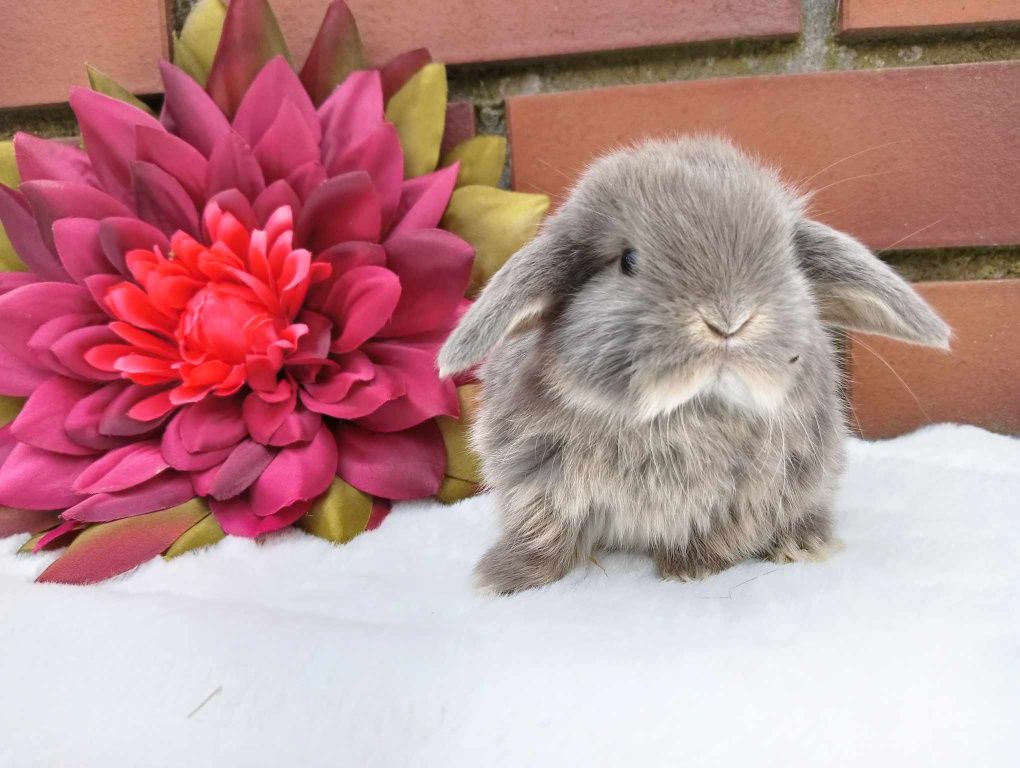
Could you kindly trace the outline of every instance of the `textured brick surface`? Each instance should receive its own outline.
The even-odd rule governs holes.
[[[86,62],[104,71],[136,94],[160,91],[156,61],[167,54],[166,6],[163,0],[33,0],[29,2],[4,2],[0,16],[0,53],[3,63],[3,73],[0,77],[0,107],[9,107],[64,102],[72,84],[87,85],[84,68]]]
[[[894,436],[932,422],[966,422],[1004,433],[1020,433],[1020,280],[922,283],[918,288],[954,329],[952,351],[947,354],[870,336],[853,340],[850,356],[851,394],[856,419],[865,437],[874,438]]]
[[[942,30],[955,28],[986,27],[1020,24],[1020,3],[1016,0],[840,0],[839,25],[842,32],[854,35],[892,34],[909,31]]]
[[[428,46],[438,59],[451,63],[492,61],[735,38],[794,36],[799,29],[800,0],[636,0],[626,3],[610,0],[514,0],[419,0],[411,4],[405,0],[347,0],[356,17],[370,58],[376,64],[403,50]],[[296,55],[307,50],[327,0],[274,0],[273,5]]]
[[[952,66],[738,78],[624,87],[511,98],[508,107],[515,187],[524,191],[544,191],[558,196],[590,159],[623,143],[644,137],[704,131],[726,135],[780,168],[786,178],[816,192],[811,209],[819,219],[853,233],[877,249],[1020,243],[1020,151],[1020,61]]]

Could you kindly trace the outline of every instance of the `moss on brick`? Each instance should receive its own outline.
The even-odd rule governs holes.
[[[1020,278],[1020,248],[1004,248],[981,248],[909,251],[898,251],[882,255],[883,259],[910,281]]]

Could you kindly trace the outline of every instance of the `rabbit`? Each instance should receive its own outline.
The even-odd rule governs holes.
[[[951,330],[911,287],[856,239],[806,217],[806,199],[769,170],[720,137],[655,140],[604,156],[587,169],[563,204],[489,282],[442,347],[437,360],[443,378],[480,366],[481,402],[471,436],[501,519],[503,534],[475,568],[479,587],[505,595],[558,580],[597,548],[650,553],[662,577],[687,581],[706,577],[750,557],[785,562],[825,558],[834,546],[832,498],[844,460],[845,425],[835,338],[827,326],[876,334],[948,350]]]

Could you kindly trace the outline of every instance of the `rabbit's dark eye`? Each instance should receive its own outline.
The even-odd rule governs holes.
[[[637,253],[635,249],[631,248],[625,248],[621,255],[621,270],[626,275],[631,276],[635,273],[637,265]]]

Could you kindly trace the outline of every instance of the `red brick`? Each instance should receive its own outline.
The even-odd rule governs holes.
[[[878,249],[1020,243],[1020,61],[951,66],[719,79],[514,97],[507,101],[515,187],[525,191],[543,191],[558,197],[591,159],[617,146],[645,137],[704,131],[726,135],[781,169],[785,177],[816,193],[811,209],[817,218],[852,233]]]
[[[800,23],[799,0],[686,0],[679,2],[640,0],[624,3],[611,0],[515,0],[419,0],[413,4],[402,0],[347,0],[356,17],[370,59],[375,65],[404,50],[428,46],[436,59],[450,63],[481,62],[738,38],[790,37],[798,34]],[[273,6],[297,57],[307,51],[328,0],[274,0]]]
[[[994,27],[1020,23],[1020,3],[1013,0],[840,0],[839,25],[841,32],[851,35],[887,35],[905,32],[938,31],[957,28]]]
[[[105,72],[134,93],[152,93],[161,91],[156,62],[167,55],[168,38],[165,0],[33,0],[29,2],[4,2],[0,34],[3,74],[0,78],[0,107],[10,107],[65,102],[71,85],[87,85],[84,66],[86,62]]]
[[[1020,433],[1020,306],[1020,280],[918,284],[917,288],[955,330],[951,353],[943,353],[872,336],[855,339],[850,347],[850,392],[856,419],[865,438],[892,437],[932,422],[966,422],[1004,433]]]

